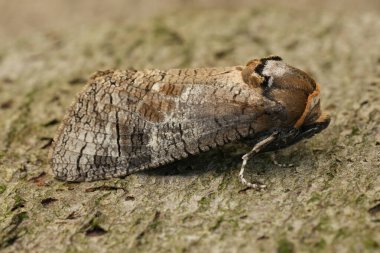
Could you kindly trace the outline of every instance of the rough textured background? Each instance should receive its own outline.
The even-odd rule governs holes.
[[[380,21],[378,1],[340,3],[330,7],[324,0],[314,7],[311,2],[298,0],[292,6],[256,3],[251,5],[237,4],[233,6],[227,1],[170,1],[158,6],[146,0],[137,5],[115,0],[106,6],[99,1],[36,1],[4,1],[0,5],[5,14],[0,19],[0,251],[9,252],[21,251],[38,252],[50,251],[73,252],[79,251],[154,252],[378,252],[380,248],[380,44]],[[237,177],[241,161],[240,156],[248,147],[229,146],[165,168],[134,175],[125,178],[91,183],[69,184],[54,180],[47,163],[48,146],[66,109],[93,71],[110,68],[159,68],[239,65],[254,57],[262,57],[270,54],[280,55],[289,63],[310,72],[322,85],[322,107],[332,113],[332,124],[322,134],[279,153],[280,161],[296,163],[296,168],[280,168],[271,164],[267,154],[262,155],[250,163],[247,175],[267,182],[269,188],[265,191],[244,190]]]

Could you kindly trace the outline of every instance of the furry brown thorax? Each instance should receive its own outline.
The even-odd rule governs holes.
[[[282,126],[292,134],[284,133],[283,143],[276,148],[268,148],[271,150],[285,147],[291,145],[304,138],[308,138],[324,129],[329,125],[330,117],[327,113],[322,113],[320,106],[320,98],[319,100],[320,86],[308,74],[301,70],[288,65],[278,56],[272,56],[265,58],[250,60],[242,71],[242,77],[245,82],[257,88],[261,88],[265,97],[280,104],[282,108],[286,111]]]
[[[279,56],[272,56],[271,57],[252,60],[248,62],[246,67],[242,72],[242,77],[245,82],[257,87],[261,87],[263,90],[263,95],[271,99],[280,103],[283,107],[287,109],[289,117],[286,121],[287,124],[294,122],[294,127],[298,128],[304,125],[310,125],[317,122],[322,123],[330,120],[330,118],[328,114],[321,112],[319,98],[320,86],[307,74],[301,70],[285,64]]]

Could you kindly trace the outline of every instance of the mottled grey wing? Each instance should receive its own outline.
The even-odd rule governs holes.
[[[110,71],[93,77],[83,92],[79,94],[64,121],[54,142],[51,152],[51,163],[53,171],[57,178],[70,181],[87,181],[124,176],[137,171],[160,166],[232,141],[237,140],[260,130],[261,125],[254,122],[268,114],[264,109],[263,103],[269,103],[260,98],[254,90],[248,88],[241,79],[239,71],[232,70],[211,69],[199,74],[196,69],[183,72],[176,70],[165,72],[155,70],[143,72],[125,71]]]

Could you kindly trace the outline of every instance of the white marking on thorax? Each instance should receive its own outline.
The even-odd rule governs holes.
[[[284,75],[288,70],[288,68],[286,64],[280,61],[276,61],[270,60],[266,62],[266,63],[262,73],[263,75],[272,77],[273,76],[280,77]]]
[[[272,75],[269,79],[268,84],[267,84],[269,88],[273,85],[273,78]]]

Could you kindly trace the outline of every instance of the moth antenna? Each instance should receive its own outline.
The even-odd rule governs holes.
[[[262,184],[248,182],[245,178],[244,175],[244,171],[248,160],[255,156],[258,153],[267,145],[276,139],[278,132],[276,131],[270,135],[256,144],[255,145],[250,152],[249,152],[242,156],[242,160],[243,160],[241,168],[239,174],[239,178],[241,182],[241,183],[250,188],[257,189],[262,189],[266,188],[266,185]]]
[[[273,152],[270,156],[272,163],[276,165],[277,166],[284,168],[294,167],[294,164],[290,163],[284,163],[278,162],[277,158],[276,157],[276,152]]]

